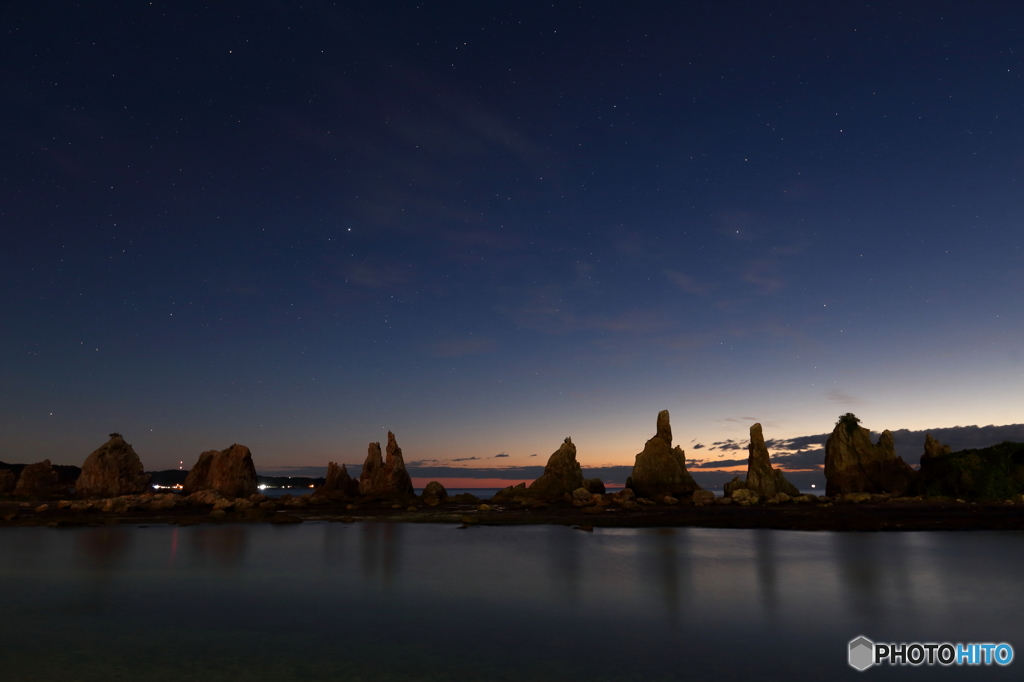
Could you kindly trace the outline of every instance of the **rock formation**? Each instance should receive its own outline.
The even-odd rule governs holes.
[[[767,499],[772,498],[780,492],[794,497],[800,494],[798,489],[784,477],[782,471],[774,469],[771,465],[770,458],[764,439],[760,422],[750,426],[750,441],[748,447],[748,469],[745,481],[740,481],[738,476],[725,485],[724,493],[729,497],[734,490],[745,489],[755,492],[760,498]]]
[[[14,491],[14,496],[27,497],[43,497],[63,492],[64,488],[61,484],[58,473],[51,465],[49,459],[44,461],[28,465],[23,468],[18,478]]]
[[[9,495],[14,491],[17,480],[17,476],[14,471],[7,469],[2,469],[0,472],[0,495]]]
[[[915,471],[895,454],[892,434],[887,430],[883,431],[877,444],[871,443],[869,430],[858,425],[856,418],[849,414],[850,419],[841,418],[826,443],[825,450],[826,495],[862,492],[877,494],[885,493],[901,495],[908,490],[914,477]]]
[[[693,492],[700,488],[686,469],[684,451],[678,446],[672,448],[672,435],[668,411],[664,410],[658,413],[656,435],[647,441],[642,452],[637,454],[629,484],[639,498],[651,498],[668,495],[675,497],[691,497]]]
[[[559,448],[550,457],[541,476],[528,486],[526,493],[536,498],[551,499],[562,498],[566,493],[571,495],[574,490],[583,487],[584,481],[581,468],[576,459],[576,447],[568,436]]]
[[[585,479],[583,483],[583,487],[593,494],[600,494],[602,495],[606,493],[606,487],[600,478],[594,478],[590,479]]]
[[[431,481],[425,487],[421,497],[424,503],[433,506],[446,502],[448,498],[447,492],[444,486],[437,481]]]
[[[926,439],[926,454],[922,456],[920,470],[914,480],[911,490],[913,494],[935,497],[950,497],[963,499],[1006,500],[1024,493],[1024,444],[1008,442],[982,449],[972,449],[951,453],[937,441]]]
[[[329,462],[327,470],[326,479],[325,483],[319,488],[318,493],[326,495],[331,493],[354,497],[359,494],[359,482],[350,476],[344,463],[339,467],[335,462]]]
[[[951,450],[949,446],[943,444],[937,440],[932,438],[930,433],[926,433],[926,437],[924,447],[924,452],[921,458],[922,465],[928,459],[950,454]]]
[[[76,494],[81,497],[102,497],[106,498],[143,493],[148,488],[151,476],[145,473],[142,463],[130,444],[126,443],[120,434],[112,433],[109,441],[88,456],[83,465],[81,473],[75,484]]]
[[[382,459],[380,443],[369,443],[368,452],[359,480],[359,493],[364,496],[374,498],[384,498],[407,497],[414,495],[411,479],[406,469],[401,449],[397,444],[393,433],[389,431],[386,452],[386,460]]]
[[[202,491],[215,491],[227,498],[247,498],[257,492],[256,472],[249,448],[234,443],[231,447],[221,451],[206,451],[201,454],[195,466],[190,470],[183,487],[186,495]]]

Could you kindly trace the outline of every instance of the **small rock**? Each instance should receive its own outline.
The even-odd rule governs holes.
[[[394,509],[399,509],[403,506],[401,504],[397,503],[393,504],[390,506]]]
[[[224,520],[226,517],[226,511],[223,509],[215,509],[209,513],[209,518],[216,521]]]
[[[267,498],[265,495],[257,493],[249,496],[248,500],[254,504],[258,504],[263,502],[267,500]]]
[[[630,510],[635,510],[640,508],[640,506],[637,502],[630,500],[626,500],[628,501],[623,502],[621,506],[625,509]]]
[[[871,493],[861,492],[843,494],[843,501],[849,503],[859,504],[867,501],[871,501],[872,497]],[[804,495],[799,497],[805,497]]]
[[[811,494],[803,494],[792,498],[792,502],[799,504],[815,503],[819,502],[816,496]],[[846,497],[850,497],[848,496],[850,495],[844,496],[844,502]],[[870,495],[867,496],[870,498]]]
[[[792,500],[792,496],[791,496],[784,492],[780,492],[773,497],[775,503],[780,504],[786,503]]]
[[[259,508],[268,511],[274,511],[277,509],[277,505],[275,502],[267,500],[259,503]]]
[[[700,489],[693,492],[692,499],[695,504],[708,504],[713,503],[715,496],[713,492],[709,490]]]
[[[467,515],[461,517],[461,522],[464,524],[476,524],[480,522],[480,520],[478,517]]]
[[[586,501],[590,502],[592,494],[588,489],[582,487],[575,489],[572,493],[572,497],[576,500]]]
[[[729,497],[717,497],[713,500],[715,505],[728,505],[733,503],[733,499]]]
[[[239,498],[234,501],[234,507],[236,511],[243,512],[253,507],[254,503],[247,499]]]
[[[4,515],[3,519],[6,521],[10,521],[16,518],[17,514],[15,513],[9,513],[5,515]]]
[[[407,506],[407,511],[413,512],[417,510],[417,507],[415,506],[409,506],[408,508]]]
[[[490,505],[485,503],[479,505],[478,508],[479,511],[491,511],[495,508]]]
[[[745,488],[733,489],[730,496],[735,503],[744,506],[757,505],[760,499],[757,493],[752,490]]]
[[[677,505],[679,501],[677,498],[667,495],[662,498],[663,504],[668,505]]]
[[[235,500],[229,500],[225,498],[221,498],[216,501],[213,506],[214,511],[220,511],[230,509],[235,507]]]
[[[57,508],[60,509],[70,508],[72,506],[73,502],[69,500],[62,500],[57,503]]]
[[[656,503],[649,499],[642,497],[636,498],[635,503],[642,505],[655,505]]]
[[[34,511],[37,513],[43,513],[48,511],[49,509],[49,505],[47,504],[43,504],[36,507]]]

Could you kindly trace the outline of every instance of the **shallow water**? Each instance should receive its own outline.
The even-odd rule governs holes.
[[[846,665],[846,642],[861,633],[877,641],[1008,641],[1022,658],[1024,534],[1007,532],[842,534],[751,530],[657,529],[579,531],[559,526],[454,529],[453,525],[307,523],[296,526],[238,525],[180,527],[16,528],[0,531],[0,678],[7,680],[404,680],[770,680],[788,677],[827,679],[1017,679],[1024,657],[1005,668],[874,668],[859,674]]]

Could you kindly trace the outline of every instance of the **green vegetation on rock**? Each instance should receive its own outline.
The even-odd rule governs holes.
[[[1024,443],[1003,442],[997,445],[982,449],[970,449],[922,459],[921,467],[913,485],[914,493],[931,497],[951,497],[963,499],[992,500],[1002,500],[1024,493]]]

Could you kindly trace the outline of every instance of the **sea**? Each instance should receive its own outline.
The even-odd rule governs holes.
[[[875,666],[859,673],[848,664],[848,642],[862,635],[874,642],[1007,643],[1024,657],[1024,534],[1013,532],[853,533],[681,528],[585,530],[568,526],[469,526],[382,522],[337,523],[114,526],[73,528],[7,528],[0,530],[0,678],[6,682],[225,680],[483,681],[838,680],[1018,680],[1024,671],[1024,659],[1002,666]]]

